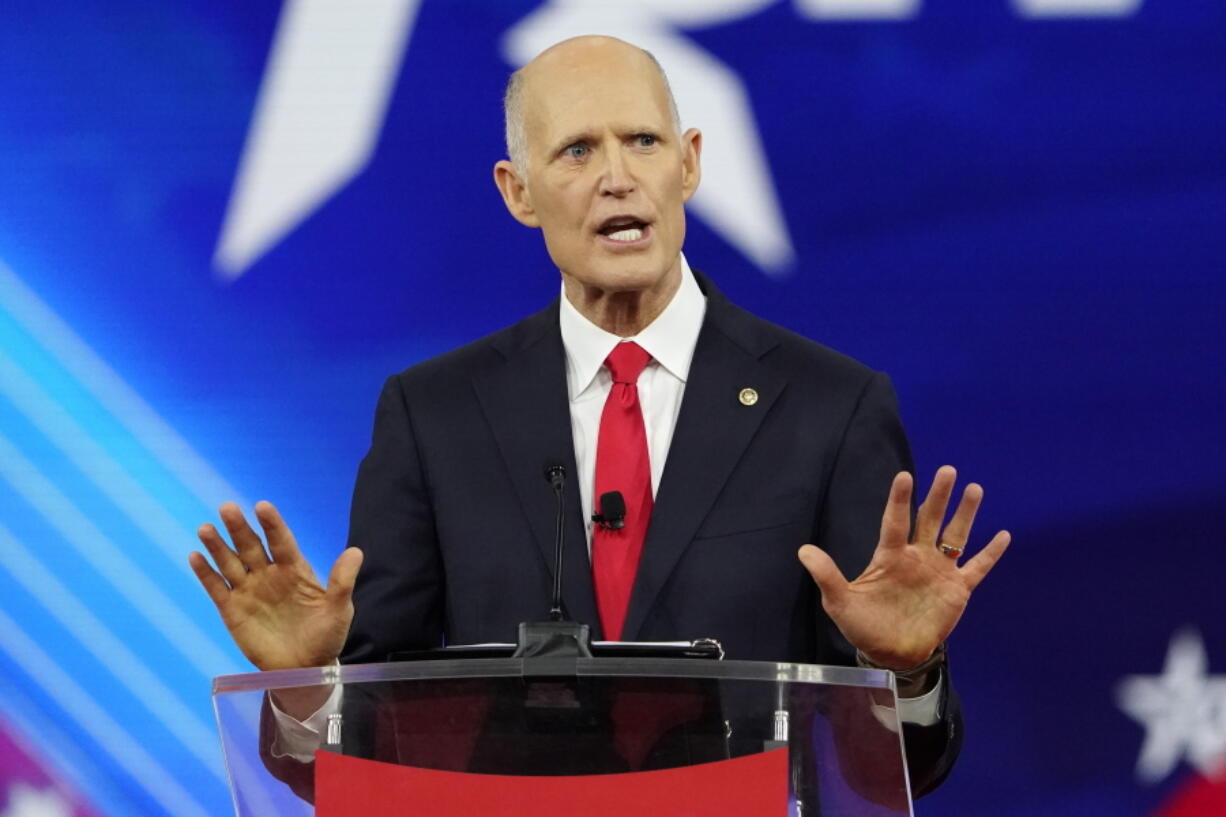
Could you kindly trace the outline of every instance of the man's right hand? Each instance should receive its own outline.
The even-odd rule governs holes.
[[[212,557],[216,570],[199,551],[189,554],[190,566],[219,611],[223,621],[240,650],[261,671],[330,665],[341,653],[353,616],[352,592],[363,554],[356,548],[347,548],[334,563],[325,589],[301,554],[292,533],[274,506],[266,500],[255,505],[255,514],[267,540],[267,551],[259,535],[249,525],[238,506],[228,502],[220,507],[220,515],[234,545],[233,550],[212,524],[203,524],[197,534]]]

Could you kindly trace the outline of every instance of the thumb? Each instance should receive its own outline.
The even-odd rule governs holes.
[[[827,610],[841,606],[847,594],[848,583],[838,567],[827,553],[814,545],[806,544],[799,549],[798,557],[818,586],[822,595],[823,605]]]
[[[352,594],[358,572],[362,564],[364,556],[361,550],[350,546],[337,559],[330,572],[326,592],[331,601],[344,603],[348,602]]]

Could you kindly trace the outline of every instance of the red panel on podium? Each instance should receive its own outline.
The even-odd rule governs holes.
[[[398,817],[409,812],[419,817],[538,817],[542,814],[582,814],[588,817],[737,817],[753,814],[787,814],[788,756],[786,748],[734,759],[665,770],[620,774],[557,777],[484,775],[421,769],[320,752],[316,756],[316,817]]]

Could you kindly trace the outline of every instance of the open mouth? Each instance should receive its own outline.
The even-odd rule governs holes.
[[[596,231],[601,235],[613,242],[625,244],[633,243],[642,240],[650,231],[650,223],[631,217],[615,217],[606,220]]]

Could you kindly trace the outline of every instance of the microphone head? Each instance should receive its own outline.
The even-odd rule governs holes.
[[[544,478],[548,482],[556,489],[561,487],[565,479],[566,473],[565,467],[560,463],[549,461],[545,465],[543,471]]]

